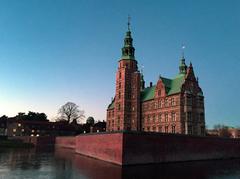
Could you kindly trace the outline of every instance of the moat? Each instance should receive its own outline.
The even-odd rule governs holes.
[[[192,162],[176,163],[152,165],[146,165],[122,167],[105,162],[97,160],[76,154],[74,154],[72,150],[66,149],[48,150],[24,149],[0,149],[0,179],[32,179],[30,178],[39,179],[98,179],[98,178],[102,179],[135,178],[178,178],[193,179],[191,178],[212,179],[218,178],[225,179],[240,178],[240,159],[234,160],[222,160],[206,161]]]

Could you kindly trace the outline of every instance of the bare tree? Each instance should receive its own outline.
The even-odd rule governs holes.
[[[59,110],[60,120],[65,120],[69,122],[67,123],[70,123],[74,121],[79,121],[85,117],[84,115],[84,111],[83,110],[79,110],[79,106],[72,102],[68,102],[62,106],[61,107]]]

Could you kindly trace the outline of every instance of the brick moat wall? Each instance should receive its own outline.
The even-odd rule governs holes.
[[[240,139],[232,139],[212,137],[202,137],[170,134],[129,132],[118,133],[113,133],[91,134],[80,135],[76,137],[76,145],[75,152],[84,155],[102,160],[121,165],[142,164],[168,162],[189,161],[200,160],[217,159],[240,158]],[[56,140],[57,144],[60,140]],[[69,145],[66,141],[65,145]]]
[[[80,154],[92,157],[106,161],[113,163],[120,164],[121,166],[122,162],[122,158],[123,146],[122,147],[123,141],[123,134],[121,133],[113,133],[111,134],[102,134],[84,135],[80,135],[76,137],[76,152]]]
[[[142,133],[125,133],[123,141],[123,165],[136,164],[158,163],[165,162],[190,161],[198,160],[219,159],[235,158],[240,157],[240,139],[233,139],[205,137],[200,137],[181,135],[162,134]]]
[[[75,149],[76,145],[76,137],[74,136],[67,136],[65,137],[56,137],[56,141],[55,146],[60,147]]]

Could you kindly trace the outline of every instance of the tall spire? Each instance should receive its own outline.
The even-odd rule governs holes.
[[[131,18],[129,14],[128,17],[128,24],[127,22],[128,27],[128,31],[130,31],[130,22]]]
[[[128,31],[126,33],[124,40],[124,47],[122,49],[122,59],[130,59],[134,60],[135,58],[134,54],[135,50],[135,48],[133,46],[133,40],[131,36],[130,25],[130,16],[128,16],[128,24],[127,22],[128,27]]]
[[[179,74],[186,74],[187,70],[187,65],[185,64],[185,60],[184,53],[185,45],[182,45],[182,56],[180,60],[179,70]]]
[[[187,70],[187,67],[185,63],[185,59],[183,57],[180,61],[179,70],[179,74],[186,74]]]

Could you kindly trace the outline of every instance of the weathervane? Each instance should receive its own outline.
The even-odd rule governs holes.
[[[182,44],[182,57],[184,60],[184,52],[185,46],[186,45]]]
[[[127,22],[128,27],[128,31],[130,31],[130,22],[131,18],[129,14],[128,17],[128,24]]]

